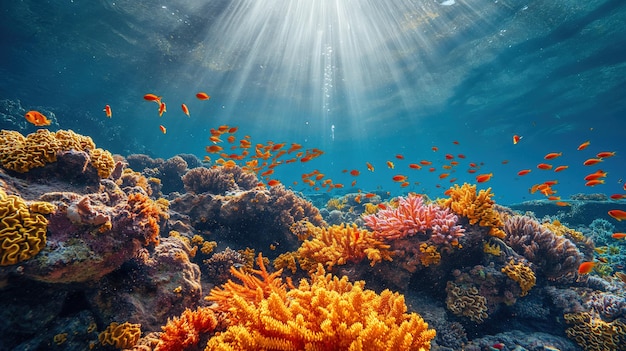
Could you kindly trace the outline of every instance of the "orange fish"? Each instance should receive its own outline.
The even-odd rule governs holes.
[[[538,170],[539,169],[546,170],[550,170],[554,167],[552,165],[543,163],[541,163],[537,165]]]
[[[190,117],[190,114],[187,105],[183,103],[181,106],[183,112],[189,117]]]
[[[396,154],[395,157],[398,159],[403,160],[404,158],[404,156],[400,154]]]
[[[553,153],[548,153],[548,154],[544,156],[544,159],[548,160],[556,158],[561,156],[562,154],[562,152],[557,153],[555,152],[551,152]]]
[[[386,162],[386,163],[388,167],[388,168],[393,169],[395,168],[395,166],[393,162],[389,161]]]
[[[412,163],[408,165],[410,167],[408,168],[415,169],[419,169],[423,168],[419,165],[414,163]]]
[[[392,177],[392,180],[396,182],[405,182],[407,179],[407,177],[403,175],[396,175]]]
[[[450,154],[446,154],[445,157],[446,159],[450,160],[454,159],[454,156]]]
[[[517,144],[522,138],[522,137],[518,135],[514,135],[512,141],[513,139],[513,144]]]
[[[279,181],[275,179],[271,179],[273,180],[269,180],[267,183],[268,186],[272,187],[276,186],[280,184],[280,181]]]
[[[355,170],[351,170],[350,173],[353,176],[359,176],[360,174],[360,172],[358,170],[354,169]]]
[[[210,153],[217,153],[223,150],[223,148],[221,146],[217,145],[212,145],[210,146],[206,146],[206,151]]]
[[[590,141],[587,141],[583,143],[578,146],[577,150],[583,150],[589,146],[590,145]]]
[[[37,111],[31,110],[32,111],[28,111],[25,115],[25,119],[36,126],[46,126],[51,124],[50,120],[46,118],[46,116],[41,113]]]
[[[208,138],[210,139],[209,140],[214,143],[219,143],[223,141],[217,136],[212,136]]]
[[[105,105],[104,109],[103,110],[108,118],[111,118],[112,116],[112,111],[110,105]]]
[[[425,160],[423,160],[419,162],[420,164],[425,165],[431,165],[432,163],[432,162]]]
[[[406,182],[401,183],[400,187],[401,186],[402,187],[406,187],[410,185],[410,183],[405,181]]]
[[[605,182],[604,180],[600,179],[593,179],[586,182],[585,185],[586,186],[592,187],[600,184],[604,184]]]
[[[619,221],[625,220],[626,218],[626,211],[620,210],[611,210],[607,212],[610,216]]]
[[[164,134],[166,134],[166,128],[162,125],[159,126],[161,132]]]
[[[618,200],[621,199],[626,198],[626,195],[622,194],[614,194],[609,197],[614,200]]]
[[[467,157],[463,154],[458,154],[457,157],[463,159],[464,159]]]
[[[355,181],[354,179],[351,184],[352,187],[354,187],[357,183],[356,179]]]
[[[449,176],[449,173],[443,173],[438,176],[440,177],[438,178],[443,179]]]
[[[571,206],[571,204],[563,201],[558,201],[554,203],[558,206],[563,206],[561,207],[567,206]]]
[[[155,102],[160,105],[162,96],[160,97],[156,95],[152,94],[145,94],[143,98],[148,101]]]
[[[265,177],[270,175],[274,173],[274,169],[270,169],[266,171],[265,171],[260,174],[260,176]]]
[[[227,141],[230,143],[234,143],[236,139],[237,138],[233,135],[231,135],[227,137]],[[235,147],[236,149],[236,146]]]
[[[601,152],[596,155],[599,158],[606,158],[615,156],[616,152]]]
[[[586,176],[585,176],[584,180],[592,180],[606,177],[608,173],[609,172],[604,172],[601,170],[599,170],[595,172]]]
[[[581,275],[585,275],[590,273],[595,265],[594,262],[590,261],[586,261],[586,262],[581,263],[578,269],[578,273]]]
[[[368,171],[373,172],[374,170],[374,166],[368,162],[366,162],[366,166],[368,170]]]
[[[210,98],[210,97],[207,93],[203,92],[198,92],[196,95],[196,97],[200,100],[209,100]]]
[[[162,116],[164,112],[167,112],[166,108],[166,104],[163,102],[161,102],[159,108],[159,114],[160,118]]]
[[[531,169],[526,169],[522,170],[517,173],[519,177],[520,176],[523,176],[531,172]]]
[[[459,145],[459,142],[455,140],[454,142],[453,140],[453,144],[458,145]]]
[[[433,152],[437,152],[438,151],[438,147],[434,146],[431,148]]]
[[[430,169],[429,167],[429,172],[433,172],[437,170],[436,169],[435,167],[431,167]]]
[[[626,238],[626,233],[613,233],[612,236],[612,238],[617,239],[622,239]]]
[[[493,175],[494,174],[490,173],[488,174],[483,174],[476,176],[476,181],[479,183],[481,183],[489,181]]]
[[[467,172],[472,174],[477,172],[477,170],[475,169],[468,169],[468,171]]]
[[[554,172],[560,172],[570,167],[566,165],[562,165],[557,167],[554,170]]]
[[[595,158],[591,158],[585,161],[584,161],[583,165],[588,166],[594,165],[598,163],[603,162],[603,161],[604,160]]]

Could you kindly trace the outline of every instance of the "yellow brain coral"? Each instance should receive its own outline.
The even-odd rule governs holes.
[[[486,298],[480,294],[477,288],[473,286],[466,288],[449,281],[446,288],[447,293],[446,304],[448,309],[456,315],[468,317],[471,320],[478,323],[483,323],[488,316],[487,311]]]
[[[126,322],[121,324],[113,322],[103,332],[98,335],[98,339],[102,345],[110,345],[120,349],[132,348],[139,341],[141,334],[140,324],[133,324]]]
[[[356,224],[347,227],[346,224],[336,225],[326,228],[316,227],[309,223],[310,229],[314,237],[303,242],[297,252],[300,259],[300,263],[303,269],[308,270],[314,270],[318,263],[322,263],[329,271],[336,265],[344,265],[349,261],[358,262],[367,257],[370,261],[371,266],[383,260],[392,260],[389,246],[376,239],[370,231],[358,228]]]
[[[626,325],[623,320],[617,319],[611,322],[606,322],[597,317],[593,317],[588,312],[565,314],[564,317],[566,323],[574,325],[566,330],[567,336],[577,342],[585,351],[622,351],[626,350]]]
[[[46,243],[47,220],[41,213],[31,213],[27,204],[20,197],[13,195],[7,195],[4,191],[0,189],[0,265],[3,266],[16,264],[29,259],[39,253],[44,248]],[[41,208],[44,211],[50,209],[48,206],[38,206],[42,203],[37,203],[37,209]]]
[[[100,177],[104,178],[108,177],[114,168],[114,164],[112,156],[109,152],[101,149],[96,149],[93,140],[89,137],[80,135],[70,130],[60,130],[55,133],[45,129],[41,129],[24,137],[18,132],[4,130],[0,131],[0,164],[7,169],[22,173],[27,172],[33,168],[42,167],[57,160],[57,153],[72,150],[89,152],[92,164],[97,170]]]
[[[417,313],[408,314],[403,295],[386,290],[379,294],[370,290],[364,290],[364,281],[350,283],[346,276],[341,279],[326,273],[320,265],[316,273],[312,275],[312,282],[303,279],[297,287],[283,294],[272,292],[267,297],[250,304],[248,299],[236,294],[232,297],[233,308],[228,311],[240,322],[231,325],[222,333],[218,334],[210,339],[205,350],[378,350],[430,350],[430,343],[436,334]]]
[[[455,213],[469,219],[469,223],[473,225],[477,223],[481,226],[486,227],[490,227],[489,235],[501,238],[505,238],[506,234],[501,228],[504,224],[498,212],[493,209],[495,203],[491,198],[493,195],[490,188],[476,192],[476,185],[471,185],[465,182],[462,186],[456,185],[450,188],[447,192],[450,197],[439,201],[441,205],[449,208]]]
[[[525,296],[536,283],[536,277],[532,269],[528,266],[521,262],[516,264],[512,259],[506,266],[501,269],[502,272],[506,274],[511,279],[517,282],[522,290],[520,295]]]

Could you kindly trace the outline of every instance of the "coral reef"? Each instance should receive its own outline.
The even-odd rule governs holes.
[[[224,195],[229,192],[254,189],[258,185],[258,180],[254,173],[243,171],[239,166],[233,167],[220,167],[210,168],[199,167],[188,171],[182,178],[185,190],[188,192],[196,194],[207,193]]]
[[[517,263],[513,260],[512,260],[500,270],[504,273],[510,278],[515,281],[520,285],[521,291],[520,297],[527,295],[531,288],[535,286],[536,282],[536,278],[534,273],[532,269],[527,265],[522,262]]]
[[[137,324],[132,324],[127,322],[121,323],[112,322],[106,329],[106,330],[99,334],[98,339],[102,345],[110,345],[120,349],[132,348],[137,342],[141,335],[141,325]]]
[[[24,200],[17,196],[13,195],[8,195],[0,188],[0,266],[13,265],[31,258],[39,253],[46,246],[46,234],[48,221],[42,213],[47,214],[51,213],[56,208],[51,204],[38,202],[32,203],[29,207]]]
[[[477,194],[476,185],[465,183],[461,186],[455,185],[445,192],[450,198],[439,201],[441,205],[450,209],[455,213],[468,219],[470,225],[479,224],[480,226],[490,228],[489,235],[504,239],[506,233],[502,230],[503,222],[499,214],[494,208],[495,203],[492,199],[491,187],[486,190],[480,190]]]
[[[210,338],[206,350],[251,350],[266,349],[289,350],[320,349],[407,350],[429,350],[431,341],[435,336],[435,331],[429,328],[420,316],[414,313],[407,314],[403,296],[385,289],[380,295],[370,290],[363,289],[365,283],[361,281],[350,283],[346,277],[340,279],[324,272],[321,266],[313,276],[311,283],[303,279],[297,288],[293,288],[288,291],[271,291],[266,297],[259,293],[254,303],[241,295],[241,289],[250,290],[243,286],[233,290],[230,304],[234,307],[229,310],[229,318],[235,321],[224,332]],[[254,294],[251,290],[247,295]]]
[[[606,322],[585,312],[565,314],[564,318],[567,323],[573,325],[566,330],[566,335],[575,341],[586,351],[622,351],[626,350],[626,323],[622,320],[615,320],[611,322]]]
[[[447,294],[446,303],[447,308],[456,315],[467,317],[472,321],[478,323],[483,323],[488,316],[487,313],[486,298],[480,294],[477,288],[473,286],[469,287],[463,287],[450,281],[447,285],[446,290]]]
[[[212,331],[218,326],[218,321],[212,309],[205,307],[200,307],[195,310],[186,309],[180,316],[169,319],[166,325],[162,327],[163,332],[161,333],[157,344],[153,351],[174,351],[183,350],[188,347],[196,345],[199,343],[201,335]]]

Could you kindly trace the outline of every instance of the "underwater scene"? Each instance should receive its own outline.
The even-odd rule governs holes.
[[[626,350],[626,0],[164,0],[4,1],[0,11],[0,350],[129,350],[142,351],[265,350],[608,351]]]

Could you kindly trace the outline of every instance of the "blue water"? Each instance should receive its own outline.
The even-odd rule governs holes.
[[[171,2],[137,1],[13,1],[2,4],[0,27],[0,100],[19,101],[22,110],[36,109],[54,113],[53,129],[70,129],[91,136],[98,146],[119,154],[142,153],[165,158],[184,152],[204,157],[210,129],[223,124],[239,127],[238,136],[250,135],[253,142],[299,142],[306,148],[321,148],[326,154],[310,162],[277,166],[276,177],[299,192],[316,193],[298,182],[301,174],[316,169],[346,187],[335,192],[382,189],[397,195],[412,191],[436,197],[451,185],[449,178],[456,178],[456,183],[475,182],[475,175],[467,173],[469,162],[483,164],[477,174],[493,173],[493,178],[479,187],[492,187],[498,203],[507,204],[544,197],[527,191],[534,184],[555,179],[560,183],[554,187],[563,198],[576,193],[625,193],[622,178],[626,178],[624,117],[626,113],[626,4],[622,1],[459,1],[448,7],[433,1],[360,1],[302,3],[295,1],[261,2],[191,1]],[[563,152],[563,156],[550,163],[570,166],[560,173],[535,169],[548,152]],[[446,153],[466,155],[447,179],[439,180]],[[141,99],[146,92],[162,95],[169,111],[160,119],[155,104]],[[17,124],[4,118],[0,127],[28,133],[37,129],[18,115]],[[585,187],[583,177],[599,169],[609,172],[604,185]],[[590,168],[581,162],[602,151],[616,151],[616,156]],[[406,165],[424,160],[432,161],[436,172],[410,170]],[[397,174],[407,175],[411,184],[403,189],[390,178]],[[211,94],[210,101],[199,101],[193,96],[200,90]],[[107,103],[113,108],[113,118],[107,120],[102,109]],[[180,109],[180,103],[188,104],[192,118],[187,118]],[[579,152],[577,146],[588,139],[592,145]],[[513,134],[524,136],[517,146],[511,142]],[[518,170],[532,168],[530,175],[518,177]],[[357,179],[342,170],[360,169]],[[374,173],[366,171],[365,161],[375,165]],[[397,165],[392,171],[384,163],[389,160]],[[162,124],[168,128],[164,136],[157,127]]]

